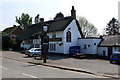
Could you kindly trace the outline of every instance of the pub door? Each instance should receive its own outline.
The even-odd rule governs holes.
[[[109,59],[112,54],[112,47],[108,47],[108,57]]]

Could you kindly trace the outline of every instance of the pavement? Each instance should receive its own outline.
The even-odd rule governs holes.
[[[71,57],[67,55],[55,54],[49,54],[49,56],[47,62],[48,63],[43,63],[42,59],[41,61],[39,57],[36,58],[38,59],[30,58],[20,52],[7,51],[3,51],[5,52],[2,52],[2,56],[5,58],[14,60],[18,61],[25,62],[33,64],[47,66],[61,69],[74,71],[79,72],[87,73],[90,74],[103,76],[111,78],[120,78],[119,69],[119,65],[115,64],[111,64],[110,65],[109,60],[107,60],[96,58],[88,58],[76,59]]]

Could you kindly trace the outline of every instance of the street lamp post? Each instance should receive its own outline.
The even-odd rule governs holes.
[[[48,38],[47,33],[49,29],[49,25],[45,24],[42,26],[42,34],[41,39],[42,51],[43,63],[46,63],[47,56],[49,45],[49,36]]]

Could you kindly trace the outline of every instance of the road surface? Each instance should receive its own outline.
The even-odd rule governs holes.
[[[67,70],[63,70],[49,67],[45,66],[38,65],[34,65],[29,63],[18,61],[5,58],[2,58],[2,66],[0,66],[1,69],[2,67],[2,78],[106,78],[102,76],[98,76],[84,73],[76,72]]]

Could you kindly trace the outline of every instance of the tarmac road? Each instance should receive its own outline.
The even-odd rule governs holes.
[[[23,62],[18,61],[5,58],[2,58],[2,66],[0,66],[1,69],[2,67],[2,78],[106,78],[102,76],[98,76],[84,73],[77,72],[64,70],[53,68],[45,66],[38,65],[34,65],[29,63]]]

